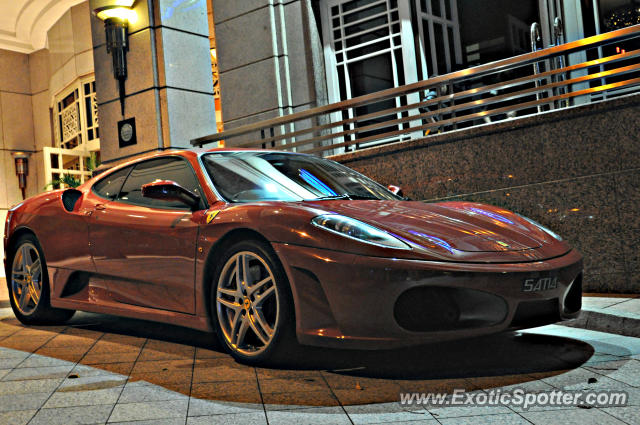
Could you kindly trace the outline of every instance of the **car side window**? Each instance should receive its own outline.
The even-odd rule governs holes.
[[[92,190],[99,196],[106,199],[113,200],[117,197],[125,180],[133,166],[129,166],[108,175],[93,185]]]
[[[194,173],[191,167],[187,161],[181,158],[173,157],[165,157],[141,162],[135,165],[129,176],[123,186],[118,197],[119,201],[150,207],[163,208],[170,208],[189,209],[183,203],[172,201],[167,201],[143,197],[141,191],[141,186],[148,183],[158,180],[170,180],[175,182],[184,188],[199,196],[203,196],[200,186]]]

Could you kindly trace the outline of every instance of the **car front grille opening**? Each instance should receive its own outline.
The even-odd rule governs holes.
[[[507,304],[501,297],[481,291],[463,288],[435,287],[418,287],[407,290],[398,297],[394,307],[394,317],[399,326],[407,330],[415,332],[425,332],[470,329],[494,325],[503,321],[507,314]]]
[[[520,302],[513,319],[511,323],[511,327],[518,328],[529,328],[541,326],[554,323],[560,321],[559,302],[557,298],[551,299]]]
[[[577,312],[581,309],[582,293],[582,272],[574,279],[565,297],[564,302],[564,312],[569,314]]]

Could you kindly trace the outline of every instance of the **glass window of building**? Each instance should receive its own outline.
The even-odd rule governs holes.
[[[328,87],[329,102],[336,102],[418,81],[417,76],[409,0],[324,0],[321,4],[325,59]],[[343,130],[350,133],[345,137],[350,140],[361,139],[365,141],[376,134],[389,131],[388,127],[376,127],[377,123],[388,120],[388,116],[379,116],[346,125]],[[341,114],[334,114],[333,120],[352,119],[357,116],[368,115],[404,104],[404,99],[395,99],[361,107],[351,108]],[[355,133],[357,127],[371,127],[372,130]]]
[[[415,0],[416,16],[418,22],[420,62],[422,66],[421,73],[422,79],[451,72],[459,69],[462,63],[462,57],[457,5],[457,0]]]
[[[48,185],[57,188],[80,184],[91,177],[92,169],[96,167],[100,157],[100,133],[96,97],[95,80],[94,75],[78,79],[54,97],[53,102],[52,117],[54,132],[53,146],[44,147],[45,174]]]

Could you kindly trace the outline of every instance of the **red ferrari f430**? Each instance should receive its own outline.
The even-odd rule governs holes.
[[[11,305],[17,318],[25,324],[63,323],[79,310],[165,322],[217,333],[222,344],[238,359],[250,362],[264,361],[291,341],[309,345],[369,349],[399,347],[537,326],[576,317],[581,309],[582,256],[552,231],[527,218],[499,207],[470,202],[425,203],[407,200],[370,179],[336,162],[308,155],[274,151],[217,149],[172,151],[154,154],[114,167],[79,186],[40,194],[10,209],[5,226],[5,265]]]

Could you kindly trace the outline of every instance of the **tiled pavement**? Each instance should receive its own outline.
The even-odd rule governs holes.
[[[640,315],[640,295],[627,296],[599,296],[583,297],[583,308],[594,309],[599,309],[613,314],[618,313],[629,313],[637,315]]]
[[[285,368],[270,369],[249,367],[236,363],[215,344],[211,335],[171,326],[101,315],[77,314],[67,326],[27,328],[18,323],[9,310],[0,305],[0,424],[101,424],[108,423],[157,424],[331,424],[392,423],[431,424],[499,423],[640,424],[640,339],[560,326],[549,326],[518,335],[508,335],[386,352],[365,352],[306,349]],[[402,407],[398,402],[400,392],[450,392],[460,387],[470,391],[509,390],[517,387],[537,392],[558,389],[620,389],[630,394],[630,406],[621,408],[532,408],[526,411],[516,407]]]

